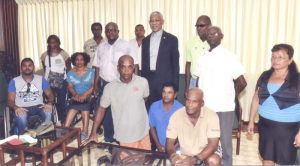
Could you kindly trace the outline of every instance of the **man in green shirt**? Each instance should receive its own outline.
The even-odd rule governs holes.
[[[197,33],[198,35],[189,40],[187,44],[185,56],[186,56],[185,78],[185,91],[186,93],[188,89],[192,87],[196,87],[197,77],[197,65],[198,59],[203,53],[209,49],[209,45],[206,41],[206,31],[209,26],[211,26],[211,22],[210,18],[206,15],[201,15],[197,20],[195,27],[196,27]]]

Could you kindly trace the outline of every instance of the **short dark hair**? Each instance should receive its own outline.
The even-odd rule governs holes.
[[[33,63],[34,66],[34,63],[32,59],[30,58],[24,58],[21,62],[21,66],[24,64],[22,63],[29,62]]]
[[[53,39],[60,45],[61,44],[60,40],[58,36],[53,34],[53,35],[48,36],[47,41],[48,45],[49,44],[51,39]]]
[[[91,29],[92,31],[95,26],[100,26],[101,31],[102,29],[102,24],[98,22],[96,22],[91,25]]]
[[[292,59],[293,58],[294,50],[292,46],[291,45],[282,43],[283,44],[278,44],[274,45],[272,49],[271,50],[272,52],[276,52],[280,50],[282,50],[286,51],[289,57],[289,59]]]
[[[87,53],[83,52],[77,52],[73,54],[72,53],[71,59],[72,65],[75,66],[76,66],[76,59],[78,55],[82,55],[83,56],[84,64],[86,67],[87,65],[90,61],[90,57]]]
[[[144,26],[142,24],[138,24],[135,26],[135,30],[137,27],[142,27],[144,30]]]
[[[178,88],[174,83],[170,82],[165,82],[164,84],[163,82],[162,89],[163,91],[163,88],[168,87],[172,87],[175,93],[178,92]]]

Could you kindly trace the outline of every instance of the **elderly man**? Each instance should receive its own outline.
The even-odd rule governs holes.
[[[218,147],[220,134],[219,120],[217,114],[213,111],[207,108],[208,107],[203,107],[204,103],[203,98],[203,93],[200,89],[196,88],[192,88],[187,92],[185,104],[185,107],[175,112],[171,117],[167,130],[167,153],[169,154],[172,165],[200,165],[204,163],[208,165],[221,165],[221,150],[219,146]],[[180,145],[181,154],[176,153],[175,143],[177,138]]]
[[[96,132],[99,125],[103,119],[105,111],[107,107],[111,106],[113,123],[114,123],[114,138],[123,146],[150,150],[151,148],[149,134],[149,126],[147,113],[144,100],[148,97],[149,93],[148,83],[146,79],[141,77],[134,74],[134,61],[132,57],[128,55],[125,55],[119,58],[118,65],[118,70],[120,74],[119,78],[111,82],[105,86],[103,95],[100,102],[100,106],[97,111],[92,130],[92,132],[88,140],[82,144],[85,144],[91,141],[97,141],[97,137]]]
[[[34,72],[34,64],[31,58],[24,58],[21,62],[21,75],[12,79],[9,83],[8,92],[8,106],[14,110],[15,119],[16,125],[16,129],[15,134],[19,134],[23,132],[27,128],[28,120],[31,116],[36,115],[40,116],[42,120],[46,122],[50,122],[52,113],[52,105],[54,101],[54,97],[51,90],[48,82],[41,76],[33,74]],[[45,104],[43,103],[43,92],[49,101]]]
[[[178,89],[179,81],[179,61],[178,40],[175,36],[169,33],[165,32],[162,28],[164,21],[163,17],[161,13],[156,11],[151,13],[149,22],[152,32],[151,34],[146,37],[143,41],[142,46],[142,66],[141,75],[147,79],[149,83],[150,93],[149,99],[147,101],[147,109],[155,101],[159,100],[161,97],[161,88],[163,83],[168,82],[172,82]]]
[[[198,62],[199,68],[199,76],[198,87],[203,90],[204,94],[205,106],[213,110],[218,114],[220,122],[221,136],[220,138],[223,151],[223,157],[222,159],[225,166],[232,166],[232,129],[234,121],[235,113],[235,99],[246,86],[247,84],[245,80],[243,75],[245,71],[243,67],[235,55],[220,45],[223,35],[220,28],[215,26],[210,26],[207,31],[207,41],[210,46],[210,50],[200,57]]]
[[[185,75],[185,91],[186,93],[189,88],[196,87],[197,79],[198,79],[197,74],[197,65],[199,57],[200,56],[209,49],[209,45],[206,41],[206,31],[209,26],[211,26],[211,22],[210,18],[206,15],[201,15],[200,18],[199,16],[195,25],[197,32],[198,35],[189,40],[186,47],[186,51],[185,56],[186,56]]]
[[[93,34],[93,37],[88,40],[84,43],[84,52],[88,54],[90,57],[90,63],[88,63],[88,67],[92,67],[93,60],[95,56],[95,53],[97,48],[100,44],[100,43],[104,42],[103,38],[101,34],[102,34],[102,27],[101,23],[97,22],[96,22],[91,25],[91,30]]]
[[[118,59],[123,55],[129,55],[133,57],[135,63],[134,67],[137,74],[138,70],[137,60],[136,56],[130,47],[129,42],[125,41],[119,37],[119,32],[118,25],[113,22],[109,22],[105,27],[105,33],[107,40],[100,44],[97,49],[96,53],[96,57],[94,58],[93,65],[96,69],[96,74],[94,86],[95,93],[99,93],[101,97],[104,88],[106,84],[118,78],[119,74],[117,69]],[[106,142],[114,142],[113,133],[114,135],[112,118],[110,106],[106,112],[105,117],[103,122],[104,132],[104,138]]]

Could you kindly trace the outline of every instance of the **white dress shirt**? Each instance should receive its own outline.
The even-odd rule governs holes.
[[[161,30],[157,32],[152,32],[150,39],[150,70],[151,70],[155,71],[156,69],[156,65],[158,54],[160,44],[163,31],[164,30]]]
[[[137,61],[136,55],[133,52],[129,45],[129,42],[126,41],[122,39],[118,38],[112,45],[110,44],[106,41],[100,44],[97,48],[95,57],[92,65],[99,68],[99,76],[103,79],[108,82],[110,82],[118,78],[119,74],[117,68],[119,58],[124,55],[129,55],[134,59],[135,65]]]

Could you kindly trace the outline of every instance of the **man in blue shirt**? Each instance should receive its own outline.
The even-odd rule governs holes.
[[[165,152],[166,138],[166,131],[169,121],[169,120],[173,113],[183,106],[183,105],[176,100],[177,92],[178,91],[176,87],[173,83],[168,82],[163,84],[162,97],[162,99],[155,102],[151,105],[149,112],[149,118],[150,132],[152,136],[154,142],[159,152]]]
[[[9,82],[8,91],[8,106],[14,110],[15,119],[17,130],[14,134],[18,134],[27,128],[27,123],[30,116],[36,115],[40,116],[44,122],[50,122],[51,120],[52,105],[54,101],[54,97],[47,81],[41,76],[34,74],[34,64],[31,58],[24,58],[21,63],[21,75],[13,79]],[[43,101],[43,93],[46,95],[48,103],[44,104]]]

